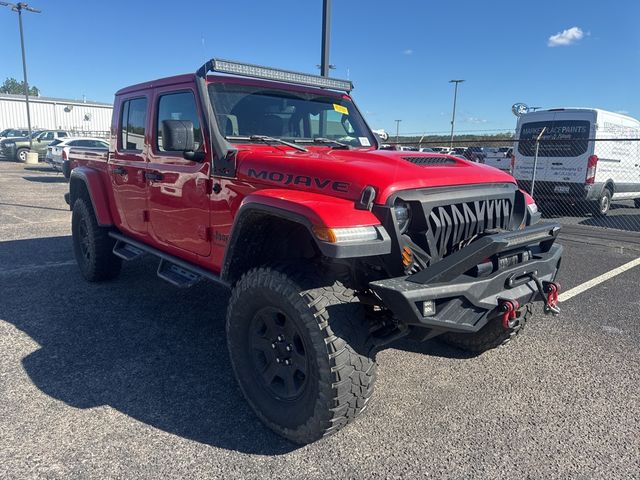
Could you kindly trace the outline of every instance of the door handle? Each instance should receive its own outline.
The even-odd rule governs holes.
[[[145,179],[152,181],[161,181],[163,177],[163,176],[160,172],[156,171],[153,171],[149,172],[145,172],[144,175]]]
[[[112,169],[112,173],[118,175],[123,175],[127,174],[127,170],[125,168],[121,167],[116,167]]]

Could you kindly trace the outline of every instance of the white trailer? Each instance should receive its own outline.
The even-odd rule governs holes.
[[[578,108],[559,108],[528,113],[519,117],[514,148],[513,176],[517,179],[520,186],[529,192],[534,184],[533,196],[540,202],[557,201],[573,204],[588,202],[595,215],[606,215],[613,200],[634,199],[636,207],[640,208],[640,132],[640,122],[630,117],[616,113],[598,109]],[[540,137],[534,183],[533,169],[535,159],[536,141]]]

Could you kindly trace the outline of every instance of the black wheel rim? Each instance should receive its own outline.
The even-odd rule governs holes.
[[[90,249],[89,234],[86,222],[83,220],[79,222],[78,229],[79,245],[81,254],[85,261],[89,261],[91,256]]]
[[[309,373],[309,362],[306,347],[296,322],[281,310],[273,307],[265,307],[256,313],[251,322],[249,334],[249,343],[252,360],[258,382],[275,398],[283,400],[295,400],[303,394],[307,385],[307,380]]]

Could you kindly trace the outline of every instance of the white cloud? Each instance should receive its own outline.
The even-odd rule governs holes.
[[[549,37],[547,45],[550,47],[564,46],[568,46],[575,43],[583,38],[585,35],[582,29],[578,27],[572,27]]]
[[[402,53],[405,55],[411,55],[413,54],[413,50],[411,49],[405,49]]]

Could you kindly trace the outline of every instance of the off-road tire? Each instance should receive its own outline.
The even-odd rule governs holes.
[[[532,313],[532,306],[529,304],[519,309],[518,314],[517,321],[514,326],[508,329],[503,328],[501,316],[492,319],[479,331],[475,333],[466,333],[450,332],[438,337],[444,342],[459,349],[474,353],[481,353],[494,348],[502,346],[508,343],[517,335],[521,333]]]
[[[256,268],[245,273],[236,284],[228,306],[226,327],[229,352],[234,373],[241,390],[250,406],[263,423],[280,435],[295,443],[306,444],[333,433],[350,423],[365,410],[372,396],[376,373],[376,363],[369,353],[368,342],[369,330],[362,306],[356,302],[354,292],[335,280],[322,278],[314,269],[299,264]],[[297,328],[298,336],[294,347],[298,359],[304,356],[306,373],[300,381],[300,370],[295,372],[302,385],[297,396],[286,397],[273,391],[281,379],[276,375],[268,385],[264,377],[271,368],[282,368],[282,359],[276,366],[278,351],[267,352],[278,340],[259,349],[255,349],[256,342],[271,341],[280,326],[258,331],[261,315],[272,315],[272,311],[284,316],[283,325]],[[255,363],[263,358],[266,366],[261,370]],[[288,375],[285,370],[282,379]]]
[[[609,211],[611,206],[612,194],[609,188],[604,188],[602,192],[597,201],[591,203],[591,211],[594,217],[602,217],[606,216]]]
[[[111,253],[116,241],[108,236],[109,228],[99,227],[91,204],[84,198],[79,198],[74,202],[72,217],[72,235],[74,252],[78,266],[82,275],[87,281],[92,282],[113,279],[120,273],[122,260]]]
[[[27,159],[27,154],[30,150],[27,148],[19,148],[16,152],[15,156],[15,160],[19,162],[25,163]]]

